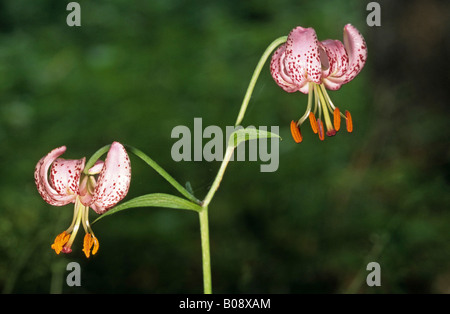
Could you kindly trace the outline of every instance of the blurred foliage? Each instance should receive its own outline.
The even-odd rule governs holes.
[[[285,93],[272,81],[267,64],[253,94],[243,125],[280,126],[280,166],[275,173],[260,173],[259,162],[232,162],[209,209],[214,293],[450,293],[450,225],[448,106],[449,4],[443,1],[379,1],[382,9],[382,27],[366,26],[366,1],[229,0],[79,1],[82,9],[82,27],[66,26],[66,2],[58,0],[9,0],[0,2],[0,115],[1,168],[0,195],[0,289],[5,293],[202,293],[201,257],[198,218],[194,212],[154,208],[133,209],[107,218],[92,226],[100,242],[99,253],[87,261],[81,253],[82,233],[76,239],[72,254],[58,256],[49,248],[55,236],[70,226],[72,206],[58,208],[48,205],[38,196],[32,175],[37,161],[55,147],[67,145],[66,158],[88,157],[100,147],[115,140],[140,148],[182,183],[189,180],[198,198],[205,196],[220,164],[215,162],[174,162],[171,158],[171,128],[181,124],[192,128],[194,116],[203,118],[203,125],[233,125],[256,62],[269,43],[298,25],[315,27],[320,40],[328,38],[342,39],[342,27],[351,22],[365,35],[369,51],[368,63],[357,79],[330,94],[335,104],[351,111],[356,126],[353,135],[343,132],[322,142],[308,128],[303,128],[304,142],[296,146],[290,138],[289,122],[303,114],[308,96]],[[167,183],[132,155],[133,179],[127,199],[146,193],[176,193]],[[82,287],[67,287],[65,266],[74,260],[82,266]],[[382,287],[366,286],[366,264],[374,260],[381,265]]]

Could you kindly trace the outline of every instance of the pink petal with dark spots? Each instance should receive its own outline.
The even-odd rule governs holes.
[[[316,31],[312,28],[297,27],[291,31],[286,42],[286,59],[285,61],[288,72],[294,83],[297,83],[300,88],[308,82],[321,83],[321,65]]]
[[[342,85],[347,83],[354,79],[355,77],[363,68],[367,58],[367,49],[365,41],[363,37],[355,27],[348,23],[344,28],[344,44],[336,40],[326,40],[321,42],[322,52],[322,63],[324,67],[323,73],[324,77],[323,81],[327,89],[335,90],[339,89]],[[323,56],[325,52],[328,58],[328,63]],[[327,63],[329,67],[325,66]]]
[[[92,204],[89,206],[100,215],[115,205],[125,197],[129,189],[131,178],[131,167],[128,155],[124,147],[119,142],[114,142],[111,146],[102,169],[98,178],[97,183],[93,197]]]
[[[52,164],[50,171],[50,183],[57,193],[61,195],[74,195],[78,194],[80,177],[81,173],[84,168],[85,158],[77,160],[68,160],[61,158],[57,158]]]
[[[285,91],[290,93],[298,91],[298,87],[296,83],[295,85],[286,70],[285,65],[285,51],[287,45],[283,44],[275,51],[272,57],[271,62],[270,68],[271,74],[273,78],[279,86],[285,90]]]
[[[309,90],[309,82],[321,83],[322,76],[322,72],[320,56],[317,37],[313,28],[295,27],[288,36],[286,43],[279,47],[272,56],[271,65],[271,72],[272,76],[278,85],[288,92],[293,92],[298,91],[307,94]]]
[[[66,151],[66,146],[62,146],[53,150],[39,161],[36,166],[34,176],[36,185],[39,193],[44,200],[48,203],[55,206],[62,206],[75,201],[78,185],[74,183],[78,172],[80,168],[83,169],[84,165],[84,158],[82,159],[82,163],[76,162],[69,163],[70,165],[64,162],[63,167],[57,166],[52,170],[50,182],[48,175],[48,171],[53,162]],[[70,179],[70,175],[68,170],[75,173],[73,173],[74,178]]]

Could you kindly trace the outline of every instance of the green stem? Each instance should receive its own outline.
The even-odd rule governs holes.
[[[260,59],[255,69],[252,77],[243,100],[236,122],[235,121],[235,126],[239,125],[242,121],[254,88],[256,84],[257,80],[266,61],[275,48],[287,40],[287,36],[282,36],[273,41],[267,48]]]
[[[229,145],[226,150],[225,155],[215,179],[204,200],[201,202],[202,208],[199,212],[201,238],[202,256],[203,279],[204,285],[204,294],[212,294],[211,268],[210,255],[208,216],[208,206],[219,187],[225,172],[227,166],[232,156],[235,146]],[[245,95],[236,121],[235,126],[239,125],[243,119],[249,102],[258,78],[265,63],[274,49],[287,40],[287,36],[282,36],[273,41],[266,49],[259,61],[255,69]]]
[[[210,257],[209,233],[208,212],[208,207],[203,207],[199,212],[200,230],[201,238],[202,258],[203,280],[204,290],[204,294],[212,294],[211,266]]]
[[[202,260],[204,294],[212,294],[211,266],[210,255],[209,234],[208,211],[208,205],[212,199],[219,186],[224,174],[227,165],[231,158],[234,148],[233,146],[228,146],[225,156],[214,182],[209,191],[207,195],[202,203],[202,208],[199,212],[200,228],[201,238]]]
[[[215,179],[208,193],[202,203],[203,208],[204,207],[208,207],[208,206],[219,187],[225,172],[227,166],[232,156],[234,148],[234,146],[228,146],[223,160]]]

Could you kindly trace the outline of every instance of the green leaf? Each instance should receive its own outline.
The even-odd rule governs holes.
[[[242,142],[247,140],[251,140],[261,138],[270,138],[272,137],[281,138],[278,134],[254,128],[255,127],[248,127],[246,128],[238,129],[231,134],[228,142],[228,146],[235,147],[236,147]]]
[[[134,154],[149,165],[151,167],[182,194],[184,196],[191,201],[200,205],[200,201],[196,198],[178,182],[161,167],[152,159],[147,155],[140,150],[132,146],[126,145],[126,149],[130,152]]]
[[[100,216],[92,224],[105,217],[116,213],[123,210],[132,208],[149,207],[156,207],[169,208],[191,210],[199,212],[202,208],[202,207],[192,202],[182,198],[173,195],[161,193],[151,193],[153,194],[148,194],[137,197],[116,206]]]

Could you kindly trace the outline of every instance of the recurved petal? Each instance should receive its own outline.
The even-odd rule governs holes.
[[[367,57],[367,49],[364,39],[357,29],[349,23],[344,28],[344,43],[337,40],[325,40],[320,43],[321,56],[323,73],[323,82],[326,88],[332,90],[337,90],[344,84],[349,82],[360,72],[364,65]]]
[[[91,206],[98,214],[102,214],[115,205],[125,197],[128,192],[131,179],[131,167],[128,155],[124,147],[119,142],[113,142],[107,156],[101,172],[98,178]]]
[[[39,193],[44,200],[48,203],[55,206],[62,206],[75,201],[76,196],[68,192],[70,191],[61,191],[61,193],[54,189],[54,185],[50,184],[48,176],[48,171],[53,162],[61,155],[66,151],[66,146],[62,146],[53,150],[47,155],[40,159],[36,166],[34,176],[36,185]]]
[[[286,44],[283,44],[276,50],[272,56],[270,67],[271,74],[276,83],[287,92],[291,93],[297,91],[298,87],[292,81],[292,80],[286,72],[285,63],[285,56]]]
[[[315,30],[312,28],[297,27],[292,30],[288,37],[286,44],[286,57],[285,61],[286,67],[286,71],[291,78],[293,82],[297,84],[300,88],[310,81],[318,84],[321,83],[322,71],[317,36]]]
[[[345,48],[342,42],[337,40],[326,39],[328,40],[321,41],[319,45],[320,47],[320,53],[322,66],[323,78],[330,76],[335,77],[340,77],[347,72],[348,62],[348,56],[346,52]]]
[[[364,38],[356,28],[350,24],[347,24],[344,28],[344,45],[348,55],[349,60],[349,64],[347,72],[345,74],[345,83],[350,81],[361,71],[365,64],[367,57],[367,47]]]

